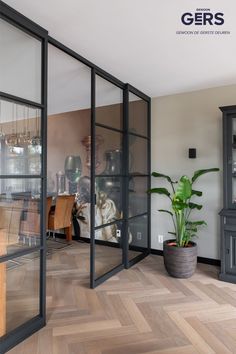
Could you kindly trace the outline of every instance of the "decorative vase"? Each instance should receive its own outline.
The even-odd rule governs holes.
[[[189,247],[176,247],[176,240],[168,240],[163,243],[163,248],[164,264],[167,271],[171,276],[178,278],[187,278],[191,277],[194,273],[196,268],[197,260],[197,244],[193,242],[189,242]]]
[[[109,150],[105,152],[106,165],[105,169],[101,174],[102,176],[104,175],[105,177],[101,177],[97,178],[97,182],[98,190],[103,192],[106,193],[107,197],[113,201],[120,212],[121,208],[121,182],[120,177],[116,176],[121,174],[121,164],[122,152],[119,150]]]
[[[59,194],[63,194],[65,191],[65,174],[61,171],[59,171],[56,175],[56,184],[57,192],[58,196]]]
[[[69,192],[70,194],[74,194],[77,193],[77,185],[82,172],[82,165],[80,156],[74,156],[70,155],[72,156],[67,156],[65,160],[65,174],[69,182]]]

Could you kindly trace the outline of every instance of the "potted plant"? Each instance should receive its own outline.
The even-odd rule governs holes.
[[[171,192],[166,188],[151,188],[148,192],[166,196],[170,201],[171,206],[169,210],[160,209],[159,212],[165,213],[169,214],[173,222],[173,231],[168,232],[175,237],[174,239],[166,240],[163,245],[163,250],[164,262],[167,272],[172,276],[180,278],[187,278],[193,275],[197,262],[197,244],[191,240],[197,235],[198,228],[207,223],[203,220],[191,220],[191,214],[193,210],[202,210],[202,205],[193,202],[192,197],[202,197],[202,192],[193,188],[195,181],[201,176],[207,173],[219,171],[219,168],[212,168],[195,171],[191,179],[185,175],[180,178],[179,181],[173,181],[169,176],[155,172],[151,173],[153,177],[166,179],[169,183],[171,188]]]

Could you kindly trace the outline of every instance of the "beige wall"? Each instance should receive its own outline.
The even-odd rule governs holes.
[[[86,151],[81,141],[85,136],[90,135],[90,110],[81,110],[79,111],[67,112],[49,116],[48,119],[48,151],[47,162],[48,176],[54,180],[54,192],[56,189],[56,174],[59,170],[64,172],[64,166],[65,160],[68,155],[78,155],[81,157],[83,170],[82,171],[82,175],[88,175],[89,171],[86,166]]]
[[[203,196],[201,200],[204,206],[202,210],[195,216],[199,219],[205,219],[208,225],[199,232],[198,247],[199,256],[219,259],[220,253],[220,226],[218,213],[223,206],[222,179],[222,117],[218,106],[231,105],[236,105],[236,85],[234,85],[169,96],[154,98],[152,101],[152,171],[156,171],[171,175],[173,178],[177,178],[181,175],[186,174],[191,176],[194,171],[201,168],[219,167],[221,172],[203,176],[196,184],[196,189],[203,190]],[[152,196],[152,248],[157,249],[161,249],[163,245],[158,243],[158,234],[164,235],[164,239],[170,238],[167,232],[172,230],[172,226],[168,216],[157,212],[157,209],[166,207],[168,203],[164,197],[158,196]],[[188,159],[188,148],[192,147],[197,148],[197,159]],[[162,181],[153,178],[152,185],[157,186],[163,185]]]
[[[48,178],[49,184],[52,178],[55,187],[49,187],[50,191],[56,191],[56,173],[59,171],[64,171],[64,166],[65,160],[68,155],[80,155],[82,162],[82,175],[90,175],[90,171],[86,166],[86,159],[87,155],[86,150],[82,143],[83,138],[90,135],[91,123],[91,113],[89,109],[80,110],[51,115],[48,118],[48,153],[47,160]],[[97,127],[96,130],[96,134],[101,136],[103,140],[102,144],[98,147],[98,156],[100,164],[96,171],[97,174],[102,173],[106,166],[106,162],[104,153],[108,150],[121,149],[120,136],[118,133],[103,128]],[[111,106],[99,107],[99,122],[109,125],[114,116],[117,123],[120,119],[120,105],[109,105]],[[66,188],[68,189],[68,180]]]

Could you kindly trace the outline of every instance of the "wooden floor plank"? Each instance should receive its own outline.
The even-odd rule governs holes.
[[[225,354],[236,353],[236,285],[224,283],[217,280],[218,267],[206,265],[199,265],[196,272],[192,278],[183,280],[171,278],[165,271],[162,257],[151,255],[129,270],[124,270],[94,290],[89,289],[89,245],[81,243],[72,243],[72,247],[67,247],[50,255],[47,264],[47,326],[11,350],[8,354],[187,354]],[[103,248],[99,255],[99,267],[103,268],[102,261],[107,267],[112,259],[109,248]],[[23,298],[11,296],[10,302],[14,314],[20,314],[20,308]],[[15,283],[21,294],[21,281]],[[29,307],[34,307],[34,300],[29,300]],[[27,280],[27,272],[19,278]]]

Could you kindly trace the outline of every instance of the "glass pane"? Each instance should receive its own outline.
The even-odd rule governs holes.
[[[108,81],[104,79],[99,76],[96,76],[96,122],[111,127],[122,130],[123,124],[123,90],[122,90]]]
[[[0,99],[0,174],[7,175],[39,175],[41,172],[41,153],[42,149],[41,142],[41,110],[37,109],[10,101]]]
[[[118,219],[121,219],[123,216],[122,207],[123,209],[122,200],[122,179],[118,177],[96,177],[96,195],[95,218],[95,225],[98,226],[110,223]]]
[[[0,18],[0,46],[1,50],[0,61],[0,91],[1,91],[37,102],[41,102],[41,42],[35,38],[27,34],[18,28],[15,27]]]
[[[148,132],[148,103],[137,96],[131,93],[129,93],[129,131],[140,135],[147,136]]]
[[[91,182],[90,176],[91,170],[91,69],[87,66],[60,50],[49,44],[48,73],[48,124],[47,147],[47,194],[53,196],[75,194],[75,204],[72,211],[73,219],[73,233],[76,238],[82,237],[89,239],[91,234],[90,227],[90,202],[91,198],[90,194]]]
[[[148,140],[141,138],[135,136],[129,135],[129,142],[130,162],[130,168],[129,166],[130,171],[128,171],[132,174],[148,174]]]
[[[5,263],[0,263],[0,322],[2,326],[0,329],[0,336],[6,334],[38,315],[39,315],[39,293],[40,295],[39,287],[40,261],[39,252],[31,253],[22,257],[16,258]]]
[[[80,116],[86,121],[91,108],[91,69],[87,66],[50,44],[48,47],[48,113],[49,115],[69,113],[70,112],[80,112]],[[89,122],[90,124],[91,115],[89,117]],[[80,127],[83,131],[83,126]]]
[[[34,247],[40,245],[40,201],[41,179],[0,179],[0,188],[1,192],[0,197],[0,238],[1,252],[0,256],[7,254],[11,254],[23,249]]]
[[[142,214],[147,212],[147,204],[148,198],[147,193],[148,183],[148,179],[145,177],[130,177],[129,186],[129,217]]]
[[[107,175],[117,175],[122,174],[122,134],[108,129],[99,127],[97,125],[96,130],[96,134],[97,140],[99,137],[99,145],[96,146],[96,174]]]
[[[140,217],[134,218],[129,220],[129,259],[133,259],[136,256],[141,253],[147,248],[148,244],[148,217],[149,216],[145,215]]]
[[[116,223],[109,226],[99,229],[95,231],[95,268],[96,278],[106,273],[122,263],[122,223]]]

